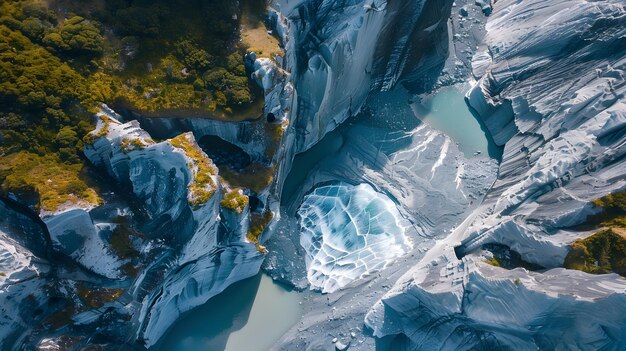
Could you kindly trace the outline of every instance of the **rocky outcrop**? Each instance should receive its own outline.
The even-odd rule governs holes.
[[[26,216],[10,208],[4,201],[0,201],[0,292],[0,344],[0,349],[7,350],[13,345],[17,345],[31,330],[34,310],[45,307],[48,298],[45,294],[44,288],[48,281],[50,268],[43,259],[32,253],[36,252],[41,255],[45,255],[48,250],[42,243],[46,243],[45,234],[42,228]]]
[[[368,315],[366,322],[378,336],[402,333],[411,349],[471,348],[542,349],[549,348],[618,349],[624,342],[622,330],[626,321],[617,311],[626,309],[626,291],[622,279],[616,275],[591,276],[586,273],[557,269],[534,273],[520,268],[511,271],[484,265],[481,251],[484,244],[502,244],[517,252],[523,260],[547,268],[561,267],[571,242],[586,234],[569,228],[584,221],[592,211],[589,201],[626,187],[624,159],[626,116],[624,71],[626,67],[624,37],[626,30],[626,12],[619,2],[521,1],[502,1],[496,2],[488,22],[484,47],[475,56],[473,66],[478,82],[467,94],[468,101],[504,151],[497,179],[480,208],[446,239],[429,251],[419,264],[408,272]]]
[[[337,2],[323,0],[301,1],[279,1],[276,5],[281,14],[287,18],[289,42],[286,52],[287,67],[291,73],[297,95],[297,111],[291,122],[296,129],[296,152],[304,151],[314,145],[327,133],[360,110],[371,90],[390,90],[399,80],[406,79],[414,83],[418,72],[427,72],[443,65],[447,50],[445,14],[449,13],[452,1],[441,2],[424,0],[391,2],[354,0]]]
[[[433,261],[416,285],[412,283],[402,288],[398,286],[388,293],[383,300],[385,309],[380,305],[368,314],[366,322],[373,327],[375,335],[403,334],[408,340],[409,349],[422,350],[447,349],[558,349],[562,347],[585,349],[619,349],[624,341],[623,329],[626,322],[624,315],[626,282],[614,274],[607,276],[591,276],[586,273],[559,268],[540,273],[530,272],[520,267],[510,271],[483,263],[484,258],[467,256],[461,260],[454,259]]]
[[[110,243],[101,236],[101,231],[95,225],[92,219],[87,211],[80,209],[76,209],[61,213],[51,217],[44,218],[44,222],[50,234],[52,241],[52,246],[55,251],[61,253],[76,262],[90,271],[111,279],[117,279],[122,278],[123,274],[121,270],[125,262],[110,251]]]
[[[220,214],[221,208],[220,203],[224,194],[217,168],[196,143],[190,132],[156,144],[136,121],[122,123],[109,112],[100,114],[100,122],[92,135],[95,141],[86,147],[85,153],[94,165],[103,169],[123,186],[131,190],[145,212],[145,219],[142,223],[142,232],[149,240],[141,250],[151,261],[129,288],[128,297],[140,305],[132,303],[127,306],[138,306],[139,310],[133,319],[138,338],[148,346],[154,344],[174,321],[183,313],[205,302],[234,282],[256,274],[264,256],[246,237],[249,210],[246,205],[243,210],[228,216]]]

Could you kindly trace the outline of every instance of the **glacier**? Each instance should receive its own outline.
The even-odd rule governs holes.
[[[395,207],[394,203],[384,195],[376,192],[367,183],[354,186],[347,184],[338,184],[319,187],[305,197],[298,211],[301,225],[300,242],[306,252],[306,261],[308,272],[308,279],[312,287],[317,288],[324,292],[332,292],[367,274],[371,274],[380,270],[411,249],[412,245],[405,234],[405,227],[409,226],[408,221],[404,220]]]
[[[626,11],[616,2],[516,1],[496,2],[486,26],[486,36],[472,62],[473,73],[478,81],[467,94],[467,101],[483,121],[497,143],[505,147],[497,178],[481,206],[445,240],[439,243],[388,292],[368,313],[366,322],[376,336],[400,335],[407,349],[475,348],[538,349],[620,349],[624,342],[622,313],[611,314],[626,309],[626,291],[623,278],[613,274],[595,276],[561,268],[570,243],[590,233],[572,228],[594,213],[589,201],[625,188],[623,158],[625,107],[623,102]],[[510,270],[488,266],[484,261],[488,255],[482,248],[487,244],[504,244],[528,262],[540,265],[546,269],[534,272],[521,268]]]
[[[9,199],[0,199],[0,220],[0,349],[20,344],[31,350],[93,343],[106,348],[121,342],[140,348],[155,346],[174,321],[235,282],[258,273],[262,263],[270,276],[301,289],[312,288],[325,293],[308,292],[303,319],[282,338],[274,349],[373,349],[382,337],[394,337],[406,349],[619,349],[625,342],[626,283],[617,275],[592,275],[560,268],[572,242],[591,233],[572,229],[594,211],[589,201],[624,188],[625,59],[626,11],[619,1],[512,0],[480,1],[276,0],[268,11],[268,24],[284,45],[284,56],[267,59],[248,53],[245,64],[265,94],[264,114],[273,113],[283,134],[273,155],[264,120],[237,123],[195,118],[149,118],[132,114],[125,119],[103,105],[93,143],[85,147],[85,155],[109,183],[101,206],[76,205],[30,217]],[[204,136],[218,136],[276,171],[270,185],[258,193],[244,192],[259,199],[261,211],[245,205],[239,213],[220,206],[220,201],[230,189],[215,173],[201,191],[192,187],[199,165],[188,153],[171,142],[179,133],[194,149]],[[417,93],[436,93],[437,88],[468,80],[473,84],[465,99],[503,153],[499,162],[484,155],[465,155],[448,135],[416,120],[407,102]],[[502,245],[541,270],[507,269],[485,264],[491,256],[487,245]],[[77,293],[84,284],[90,288],[122,289],[120,297],[97,308],[86,308]],[[251,215],[271,211],[273,218],[256,243],[247,238]],[[129,229],[129,247],[137,256],[124,257],[112,247],[116,230]],[[305,155],[321,144],[333,146],[313,165],[303,165],[296,155]],[[306,170],[301,185],[284,186],[301,168]],[[202,190],[213,194],[207,201],[193,205]],[[67,323],[50,332],[50,316]],[[212,160],[200,149],[199,155],[211,166]]]

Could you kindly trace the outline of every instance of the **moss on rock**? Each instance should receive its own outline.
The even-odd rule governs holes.
[[[200,148],[196,143],[191,133],[185,133],[169,140],[170,144],[176,148],[181,149],[183,152],[193,163],[192,171],[193,177],[188,186],[189,194],[188,201],[192,206],[197,207],[209,201],[215,192],[216,186],[213,178],[218,172],[212,161]]]
[[[224,208],[235,211],[237,214],[241,214],[249,202],[248,196],[244,195],[242,189],[233,189],[226,193],[221,202],[221,206]]]

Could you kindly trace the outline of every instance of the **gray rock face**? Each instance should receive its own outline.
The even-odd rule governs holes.
[[[626,319],[613,311],[626,311],[626,290],[622,278],[615,275],[594,276],[557,268],[536,274],[520,268],[510,271],[485,265],[481,256],[481,246],[488,243],[504,244],[520,254],[524,260],[549,268],[561,266],[571,242],[587,233],[567,229],[582,222],[591,211],[589,201],[626,187],[624,159],[626,135],[626,115],[624,70],[626,66],[626,11],[620,2],[522,1],[497,1],[486,28],[485,50],[474,55],[474,75],[480,80],[467,95],[468,102],[483,120],[497,143],[505,147],[497,180],[482,205],[451,235],[428,252],[421,262],[402,277],[395,286],[368,314],[366,321],[377,336],[403,334],[410,349],[472,348],[541,349],[569,348],[598,349],[619,349],[625,342],[622,331],[626,326]]]
[[[48,250],[40,244],[46,242],[44,233],[41,227],[25,216],[9,208],[4,201],[0,201],[0,342],[0,349],[7,350],[16,345],[31,332],[33,311],[46,305],[48,300],[44,290],[49,278],[49,267],[44,260],[32,253],[33,251],[43,255]],[[31,249],[26,248],[27,244]]]
[[[281,350],[298,350],[316,347],[321,335],[355,335],[349,350],[371,350],[375,348],[374,340],[364,335],[363,322],[367,309],[374,304],[408,268],[416,264],[436,241],[442,239],[475,208],[495,179],[497,168],[496,162],[484,156],[467,157],[449,137],[424,123],[420,124],[410,107],[406,94],[401,91],[377,93],[369,99],[362,116],[352,119],[329,134],[320,146],[337,145],[332,151],[323,150],[326,155],[310,172],[287,207],[297,209],[306,194],[313,194],[315,189],[340,182],[352,184],[370,184],[380,196],[392,200],[403,219],[411,223],[405,232],[412,243],[412,248],[382,270],[377,271],[375,255],[361,255],[366,267],[371,268],[371,274],[353,277],[346,274],[338,276],[350,283],[328,294],[313,294],[305,303],[305,314],[301,322],[286,334],[275,347]],[[319,216],[315,221],[321,227],[329,227],[342,220]],[[271,271],[280,278],[292,276],[299,283],[298,265],[288,272]],[[297,240],[307,235],[296,232],[275,233],[278,237],[292,234]],[[330,282],[335,272],[327,271]],[[343,259],[337,266],[351,262]],[[285,240],[269,240],[278,244]],[[318,145],[309,151],[318,152]],[[358,263],[352,265],[358,273]],[[302,159],[308,160],[308,151]],[[302,162],[293,167],[302,167]],[[354,243],[355,250],[361,248]]]
[[[103,114],[94,135],[99,136],[85,151],[86,156],[97,166],[105,170],[119,182],[131,188],[134,195],[142,204],[147,216],[144,226],[147,236],[160,243],[143,248],[151,259],[151,263],[141,273],[128,290],[128,298],[135,302],[126,305],[138,310],[133,319],[132,327],[137,328],[136,337],[148,346],[155,344],[171,324],[183,313],[205,302],[234,282],[257,274],[264,256],[255,245],[246,239],[249,211],[247,205],[241,214],[219,208],[223,194],[222,186],[217,176],[217,169],[196,144],[193,135],[189,133],[155,144],[135,120],[122,125],[113,115]],[[205,184],[194,185],[200,168],[208,168],[210,180]],[[225,236],[219,233],[220,225],[226,227]]]
[[[118,279],[122,278],[121,268],[125,262],[110,252],[109,244],[100,234],[100,232],[93,222],[88,212],[81,209],[75,209],[50,217],[44,219],[52,240],[52,246],[54,250],[65,255],[89,270],[104,277],[112,279]]]
[[[277,7],[289,23],[289,43],[287,47],[287,62],[297,93],[297,110],[292,118],[292,124],[297,129],[295,151],[300,152],[309,148],[350,116],[355,115],[360,109],[371,90],[387,90],[403,79],[415,83],[415,77],[443,63],[446,56],[446,21],[441,19],[443,14],[449,13],[452,1],[441,2],[424,0],[391,2],[354,0],[340,1],[315,0],[311,1],[279,1]]]

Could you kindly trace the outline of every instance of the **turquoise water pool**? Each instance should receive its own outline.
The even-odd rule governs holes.
[[[294,291],[289,291],[274,282],[266,275],[260,274],[254,277],[233,284],[220,294],[211,299],[205,304],[192,311],[178,321],[166,335],[161,343],[155,349],[166,351],[239,351],[250,350],[261,351],[268,350],[284,333],[298,321],[301,315],[301,294]]]
[[[460,84],[441,88],[434,94],[422,96],[416,99],[411,105],[412,110],[417,118],[435,128],[445,133],[456,142],[467,157],[470,157],[477,153],[483,154],[487,154],[493,158],[498,158],[500,151],[482,125],[472,114],[464,99],[465,92],[470,88],[468,84]]]

